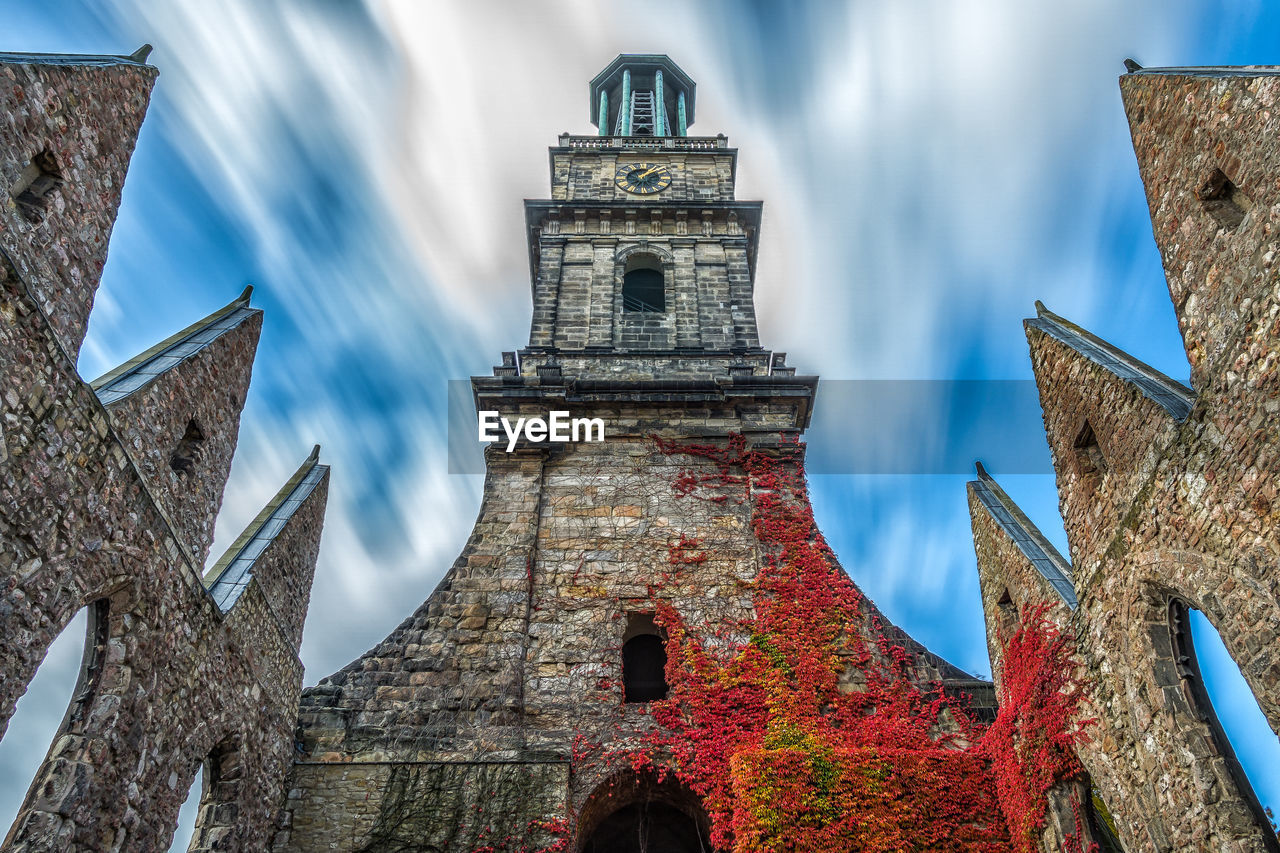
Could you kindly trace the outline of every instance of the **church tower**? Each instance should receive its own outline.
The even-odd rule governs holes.
[[[663,764],[681,745],[656,746],[670,728],[661,711],[678,691],[671,679],[699,655],[730,657],[753,643],[769,650],[762,617],[761,580],[788,547],[761,513],[762,502],[812,527],[798,438],[808,425],[818,383],[760,345],[753,296],[762,202],[735,198],[737,152],[724,136],[694,136],[696,84],[670,57],[622,54],[590,83],[591,135],[562,135],[550,150],[550,198],[525,201],[533,317],[527,347],[505,354],[492,375],[471,379],[477,409],[515,422],[556,412],[603,423],[604,440],[550,441],[544,433],[487,445],[485,490],[478,520],[463,551],[431,596],[380,644],[303,694],[296,762],[276,850],[639,850],[630,839],[647,837],[653,850],[711,850],[713,808]],[[852,632],[908,650],[910,679],[972,694],[990,689],[923,650],[860,598]],[[799,542],[833,566],[851,600],[857,595],[814,529]],[[865,688],[865,676],[851,662],[840,684],[847,693]],[[858,658],[850,642],[832,654]]]

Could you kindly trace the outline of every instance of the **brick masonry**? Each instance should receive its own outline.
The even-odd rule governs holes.
[[[1121,77],[1121,88],[1159,247],[1191,367],[1193,388],[1184,389],[1045,310],[1026,327],[1055,468],[1079,608],[1071,610],[976,496],[980,486],[971,483],[970,502],[994,673],[1001,680],[1001,653],[1019,609],[1048,599],[1054,619],[1076,638],[1089,692],[1080,717],[1098,719],[1092,740],[1078,750],[1090,781],[1108,806],[1126,851],[1273,851],[1279,848],[1209,708],[1185,634],[1185,607],[1201,610],[1218,631],[1275,731],[1280,725],[1280,563],[1276,354],[1280,331],[1280,296],[1274,266],[1280,210],[1280,154],[1274,109],[1280,86],[1276,69],[1149,69]],[[1062,833],[1050,822],[1045,849],[1058,850]]]

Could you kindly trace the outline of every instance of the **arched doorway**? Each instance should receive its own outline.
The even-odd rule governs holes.
[[[709,838],[710,822],[697,797],[670,775],[660,781],[655,773],[626,770],[620,772],[599,786],[588,799],[579,816],[579,853],[713,853]]]
[[[587,840],[582,849],[583,853],[701,853],[710,849],[695,820],[675,807],[659,802],[634,802],[617,810],[606,817]]]

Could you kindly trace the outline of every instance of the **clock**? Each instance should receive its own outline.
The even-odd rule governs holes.
[[[633,194],[647,195],[661,191],[672,183],[672,171],[668,165],[650,163],[626,164],[617,170],[615,182],[618,187]]]

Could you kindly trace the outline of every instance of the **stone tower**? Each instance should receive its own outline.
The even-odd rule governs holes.
[[[1051,792],[1053,819],[1045,826],[1044,850],[1063,850],[1073,799],[1110,812],[1114,836],[1104,851],[1278,851],[1280,844],[1221,728],[1200,676],[1189,620],[1196,609],[1220,635],[1274,732],[1280,730],[1280,440],[1276,425],[1280,300],[1275,263],[1280,214],[1279,70],[1269,67],[1142,69],[1131,61],[1120,85],[1153,227],[1190,366],[1190,388],[1037,304],[1037,316],[1024,322],[1053,460],[1070,559],[1060,556],[985,470],[968,488],[993,672],[999,685],[1011,678],[1006,646],[1027,611],[1043,606],[1053,628],[1074,640],[1084,692],[1078,717],[1096,721],[1091,738],[1077,747],[1080,774]]]
[[[532,299],[530,342],[472,385],[477,408],[515,420],[560,411],[605,422],[605,441],[557,443],[524,439],[509,453],[505,442],[487,447],[484,497],[471,538],[434,593],[385,640],[303,695],[293,778],[277,850],[632,850],[627,839],[648,832],[655,849],[707,849],[708,816],[698,798],[667,774],[638,769],[626,751],[657,728],[650,706],[668,690],[664,653],[676,617],[706,646],[740,648],[751,641],[752,585],[777,549],[762,539],[751,502],[739,498],[745,476],[722,454],[751,452],[803,483],[801,434],[809,422],[818,382],[760,345],[752,296],[762,203],[735,198],[736,151],[725,138],[687,135],[695,119],[695,83],[665,55],[622,55],[590,82],[590,115],[599,135],[562,135],[550,150],[551,198],[525,202]],[[911,677],[973,694],[990,689],[913,644],[864,601],[855,629],[911,650]],[[809,512],[803,485],[785,496],[801,516]]]

